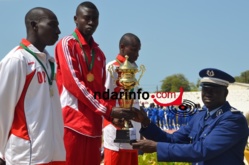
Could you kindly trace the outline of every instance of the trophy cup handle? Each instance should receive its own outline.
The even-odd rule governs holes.
[[[110,72],[111,77],[113,80],[113,84],[115,84],[115,81],[113,73],[114,73],[114,69],[113,65],[109,65],[108,70],[109,74]]]
[[[137,82],[137,85],[139,85],[140,80],[143,75],[145,71],[146,70],[144,65],[142,65],[141,64],[140,69],[138,72],[142,71],[141,72],[141,73]]]

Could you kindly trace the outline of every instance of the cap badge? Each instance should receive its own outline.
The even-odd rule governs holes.
[[[207,70],[207,72],[206,72],[208,76],[213,77],[214,75],[214,71],[212,70]]]

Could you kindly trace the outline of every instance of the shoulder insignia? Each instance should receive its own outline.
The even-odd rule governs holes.
[[[232,113],[243,113],[243,112],[236,109],[232,107],[231,110]]]

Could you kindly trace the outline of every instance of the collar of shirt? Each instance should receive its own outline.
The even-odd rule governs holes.
[[[46,50],[45,48],[43,52],[41,52],[31,43],[26,39],[23,38],[21,41],[21,43],[25,45],[29,49],[36,54],[39,59],[46,63],[47,59],[48,60],[52,62],[53,62],[55,61],[53,57],[52,58]]]
[[[81,41],[82,46],[84,46],[88,45],[91,49],[99,46],[98,45],[94,40],[92,36],[91,38],[91,42],[90,40],[91,44],[91,48],[90,45],[89,46],[85,39],[77,28],[73,31],[77,34],[77,35],[79,39],[80,43]]]
[[[123,64],[125,61],[127,59],[125,57],[119,54],[116,56],[116,62],[115,61],[113,65],[120,66],[119,62]],[[131,63],[133,66],[137,67],[137,64],[135,62],[134,63]],[[119,60],[117,61],[117,60]],[[119,62],[118,61],[119,61]]]
[[[219,110],[222,106],[219,107],[214,109],[210,111],[207,109],[207,115],[209,112],[210,117],[211,116]]]

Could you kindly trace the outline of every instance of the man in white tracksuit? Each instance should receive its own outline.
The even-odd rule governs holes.
[[[104,165],[134,165],[138,164],[138,154],[137,150],[132,149],[132,146],[128,143],[114,143],[116,136],[116,130],[122,128],[123,121],[114,118],[112,123],[105,120],[103,125],[104,155]],[[120,40],[119,47],[120,51],[115,60],[108,63],[106,67],[107,70],[106,75],[107,73],[106,79],[105,86],[109,93],[115,92],[119,93],[124,91],[115,85],[113,85],[115,80],[118,78],[118,74],[116,73],[113,74],[114,78],[113,79],[108,69],[111,65],[114,71],[116,68],[121,66],[126,61],[125,55],[128,55],[128,60],[135,69],[137,66],[135,62],[139,55],[139,51],[141,47],[140,39],[135,35],[131,33],[127,33],[122,36]],[[136,140],[140,140],[140,135],[139,131],[141,127],[140,123],[131,120],[133,126],[136,131]],[[140,109],[138,97],[135,98],[133,103],[133,107]],[[110,100],[111,103],[115,105],[112,106],[120,106],[117,100]],[[135,86],[134,91],[136,93],[138,89]]]
[[[27,30],[27,38],[22,40],[20,44],[9,52],[0,63],[0,139],[0,165],[47,165],[51,164],[56,165],[63,165],[65,162],[65,150],[63,140],[63,122],[59,96],[56,84],[54,80],[54,59],[49,55],[45,49],[46,45],[53,45],[58,39],[60,32],[56,15],[51,10],[44,8],[38,7],[30,10],[25,17],[25,22]]]

